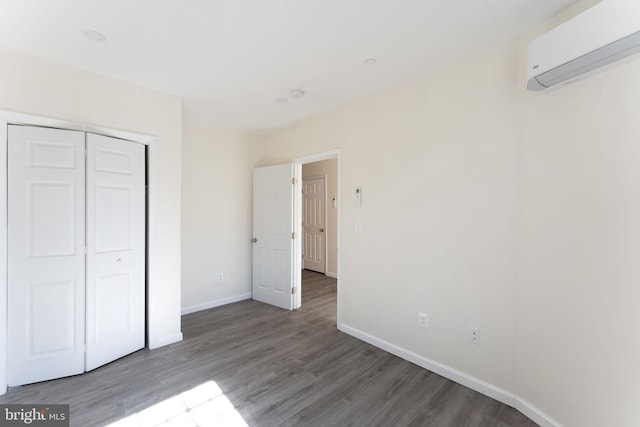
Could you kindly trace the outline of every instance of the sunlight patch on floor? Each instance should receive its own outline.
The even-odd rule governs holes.
[[[141,411],[108,425],[107,427],[188,427],[219,426],[248,427],[245,421],[222,391],[215,381],[209,381]]]

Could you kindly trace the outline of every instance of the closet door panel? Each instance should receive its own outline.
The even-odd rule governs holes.
[[[91,370],[144,347],[145,310],[145,146],[135,143],[87,133],[87,338],[86,369]]]
[[[8,384],[14,386],[82,373],[84,369],[85,237],[85,133],[45,128],[10,125],[8,129],[8,354]]]

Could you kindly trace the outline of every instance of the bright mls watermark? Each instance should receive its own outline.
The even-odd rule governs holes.
[[[11,404],[7,405],[0,405],[0,427],[28,426],[49,427],[69,427],[69,405],[59,404],[52,405],[32,404],[23,405],[17,404]]]

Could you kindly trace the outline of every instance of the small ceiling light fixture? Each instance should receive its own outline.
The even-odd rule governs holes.
[[[369,58],[363,61],[363,62],[365,66],[372,66],[376,64],[377,62],[378,61],[374,58]]]
[[[291,97],[298,99],[302,98],[305,94],[306,93],[302,90],[298,89],[293,89],[295,90],[291,90],[290,93]]]
[[[81,31],[83,32],[82,33],[85,37],[93,42],[98,43],[103,43],[107,41],[107,37],[103,34],[94,30],[90,29],[85,29]]]
[[[288,100],[287,98],[284,98],[280,97],[282,98],[277,98],[276,101],[277,103],[281,104],[285,104],[289,101]]]

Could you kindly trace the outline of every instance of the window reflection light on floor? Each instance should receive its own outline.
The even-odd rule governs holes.
[[[249,427],[220,388],[213,380],[202,384],[141,411],[108,425],[107,427],[191,427],[214,426]]]

